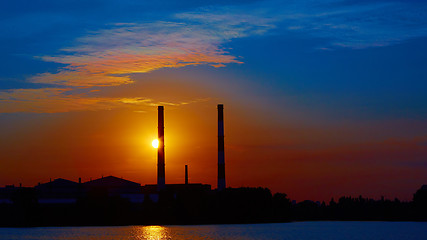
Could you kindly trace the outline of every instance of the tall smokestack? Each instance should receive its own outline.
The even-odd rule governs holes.
[[[222,190],[226,188],[225,173],[225,164],[224,143],[224,130],[223,109],[223,105],[219,103],[217,108],[218,110],[218,190]]]
[[[185,183],[187,186],[188,182],[188,165],[185,165]]]
[[[158,139],[159,143],[158,148],[158,163],[157,168],[158,172],[157,179],[157,186],[158,190],[161,190],[165,188],[165,163],[164,142],[164,107],[162,106],[158,106]]]

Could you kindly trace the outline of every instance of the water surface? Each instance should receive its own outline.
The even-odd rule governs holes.
[[[264,239],[277,240],[281,239],[288,240],[307,240],[311,239],[330,240],[340,239],[393,240],[403,239],[418,240],[427,240],[427,223],[423,222],[295,222],[293,223],[261,224],[231,225],[176,226],[135,226],[113,227],[50,227],[28,228],[0,228],[0,239],[15,240],[87,240],[110,240],[145,239],[149,240],[172,239],[181,240],[185,239],[202,240],[218,239],[225,240],[245,240]]]

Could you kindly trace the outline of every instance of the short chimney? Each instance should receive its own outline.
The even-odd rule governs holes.
[[[188,165],[185,165],[185,184],[188,185]]]

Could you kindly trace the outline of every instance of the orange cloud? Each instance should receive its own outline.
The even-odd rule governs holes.
[[[158,105],[164,105],[179,106],[195,102],[206,101],[206,99],[198,99],[190,101],[178,102],[157,102],[152,99],[140,97],[127,98],[93,97],[82,94],[71,94],[72,88],[42,88],[40,89],[15,89],[13,90],[0,92],[0,113],[24,112],[51,113],[90,110],[109,110],[119,108],[130,108],[137,112],[144,112],[144,109],[150,107]]]
[[[207,64],[216,67],[222,67],[229,63],[242,63],[230,55],[219,46],[231,38],[247,36],[247,29],[237,27],[232,31],[230,26],[228,31],[224,31],[224,27],[213,27],[207,30],[197,25],[189,25],[165,22],[147,24],[124,24],[116,25],[111,28],[94,32],[87,36],[77,39],[75,47],[61,49],[66,54],[55,56],[44,56],[40,58],[46,61],[60,63],[68,65],[55,73],[43,73],[31,78],[30,81],[36,83],[44,83],[68,86],[81,86],[85,87],[96,86],[114,86],[131,83],[132,81],[129,75],[135,73],[145,73],[164,68],[176,68],[191,65]]]
[[[76,95],[76,89],[98,87],[117,86],[134,82],[133,73],[146,73],[164,68],[177,68],[192,65],[209,65],[215,67],[223,67],[230,63],[243,63],[223,49],[221,45],[232,39],[262,34],[273,26],[258,17],[248,15],[224,14],[202,14],[188,13],[174,16],[178,22],[122,23],[108,25],[106,29],[91,32],[86,35],[75,40],[74,46],[61,48],[61,54],[54,56],[42,56],[38,58],[48,62],[60,63],[66,65],[54,73],[49,72],[41,73],[28,79],[30,82],[56,85],[56,88],[25,89],[16,89],[0,92],[0,112],[63,112],[85,110],[109,109],[121,107],[138,106],[135,111],[145,111],[141,107],[159,104],[168,105],[181,105],[201,101],[199,99],[182,102],[155,102],[151,99],[142,97],[132,98],[119,98],[95,97],[88,95]],[[210,19],[208,23],[206,16]]]

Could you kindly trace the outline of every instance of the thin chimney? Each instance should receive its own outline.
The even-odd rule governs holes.
[[[188,165],[185,165],[185,184],[188,185]]]
[[[223,108],[223,104],[218,104],[218,156],[218,190],[222,190],[226,188],[225,173],[225,164],[224,143],[224,129]]]
[[[157,179],[157,186],[158,190],[161,190],[165,188],[165,162],[164,141],[164,107],[162,106],[158,106],[158,139],[159,143],[158,148],[158,161],[157,168],[158,172]]]

